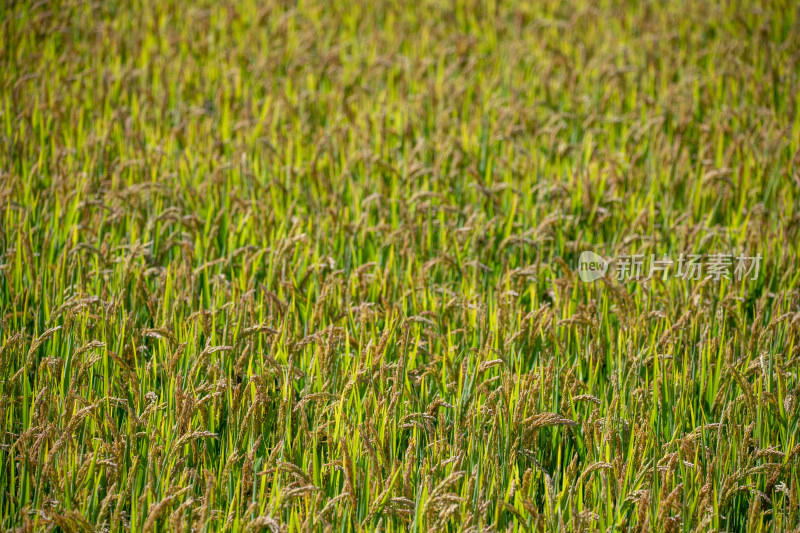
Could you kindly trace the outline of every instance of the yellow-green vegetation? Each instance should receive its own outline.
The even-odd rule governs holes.
[[[798,246],[800,239],[800,12],[794,2],[486,2],[474,0],[292,2],[140,0],[135,2],[0,1],[0,530],[109,531],[434,531],[523,530],[546,531],[786,531],[800,527],[800,300]],[[574,265],[584,249],[604,255],[761,254],[757,279],[702,279],[578,280]]]

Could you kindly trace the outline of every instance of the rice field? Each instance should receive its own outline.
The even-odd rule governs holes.
[[[0,531],[271,531],[538,531],[557,532],[800,531],[800,6],[788,1],[703,2],[423,0],[411,3],[395,1],[8,1],[0,8]],[[584,281],[583,252],[594,252],[608,270],[595,281]]]

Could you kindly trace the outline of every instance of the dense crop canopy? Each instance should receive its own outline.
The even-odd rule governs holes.
[[[0,529],[80,531],[327,530],[437,531],[495,530],[588,531],[790,530],[800,526],[800,306],[798,248],[800,241],[800,12],[792,2],[501,2],[470,0],[295,2],[139,0],[134,2],[65,1],[0,3]],[[703,269],[727,254],[730,275],[677,277],[678,259],[700,256]],[[587,283],[575,266],[587,249],[599,254],[586,268],[603,278]],[[636,254],[644,259],[643,276],[617,276]],[[758,270],[735,276],[739,256],[759,257]],[[673,261],[671,271],[648,276],[648,266],[665,257]]]

